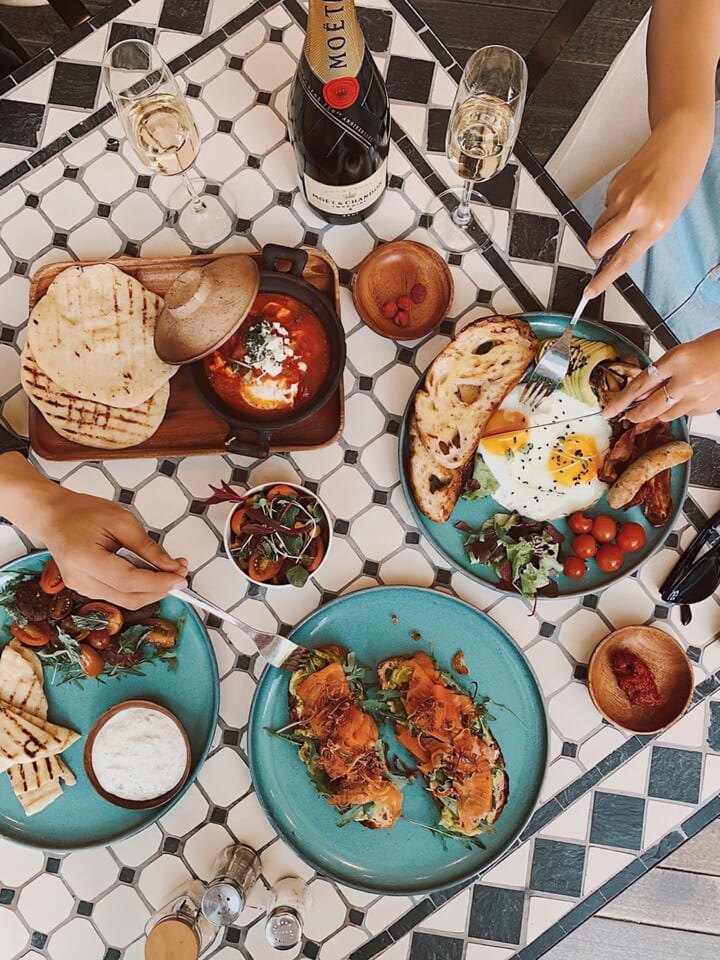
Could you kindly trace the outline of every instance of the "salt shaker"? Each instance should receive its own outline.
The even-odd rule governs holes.
[[[304,921],[311,904],[311,894],[306,884],[300,878],[291,876],[280,879],[272,889],[267,907],[267,916],[265,929],[267,942],[276,950],[289,950],[297,946],[302,938]]]
[[[213,868],[213,878],[208,884],[201,901],[201,908],[203,916],[216,927],[227,926],[233,923],[243,910],[249,893],[260,875],[260,860],[256,852],[250,847],[244,844],[232,844],[222,850],[216,859]]]

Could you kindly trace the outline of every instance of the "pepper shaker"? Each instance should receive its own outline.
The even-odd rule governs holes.
[[[213,868],[213,878],[208,884],[201,901],[201,908],[203,916],[216,927],[228,926],[234,922],[243,910],[249,893],[260,875],[260,860],[256,852],[250,847],[244,844],[232,844],[222,850],[216,859]]]

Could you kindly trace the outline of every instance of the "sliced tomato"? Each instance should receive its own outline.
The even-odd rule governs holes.
[[[319,567],[325,555],[325,546],[321,535],[314,539],[311,543],[310,549],[313,553],[312,560],[307,568],[309,573],[311,573]]]
[[[278,574],[282,566],[282,557],[272,560],[262,553],[256,548],[251,554],[249,559],[247,572],[249,577],[256,582],[265,582],[270,580]]]
[[[241,533],[241,529],[245,521],[246,511],[246,507],[244,504],[238,506],[232,514],[230,524],[232,532],[238,537]]]
[[[297,499],[298,495],[298,491],[288,485],[280,484],[270,489],[266,496],[267,501],[271,501],[277,497],[281,496],[286,498]]]
[[[111,635],[107,629],[102,629],[98,630],[92,631],[87,635],[87,641],[95,650],[105,650],[110,646],[111,640]]]
[[[98,676],[103,672],[105,664],[103,657],[96,649],[84,643],[80,643],[80,657],[79,659],[80,665],[86,676],[94,678]]]
[[[119,608],[111,603],[100,601],[92,601],[83,605],[79,611],[79,615],[84,616],[93,613],[101,614],[107,617],[107,625],[102,629],[107,630],[109,636],[113,636],[117,634],[121,631],[124,624],[124,618],[123,614]]]
[[[28,622],[25,627],[22,627],[16,622],[11,623],[10,630],[14,638],[26,646],[35,647],[41,647],[46,645],[51,639],[51,627],[46,621]]]
[[[64,592],[54,595],[48,606],[48,614],[51,619],[60,620],[67,616],[72,609],[73,601],[69,592]]]
[[[44,567],[40,577],[40,588],[47,594],[53,595],[61,592],[65,587],[65,585],[56,562],[51,556]]]

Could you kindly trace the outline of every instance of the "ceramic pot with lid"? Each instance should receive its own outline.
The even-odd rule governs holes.
[[[327,297],[302,277],[309,255],[303,250],[269,243],[262,250],[262,267],[258,273],[254,259],[243,255],[214,260],[205,267],[189,271],[177,278],[166,298],[166,309],[156,332],[156,348],[160,356],[170,362],[186,364],[189,377],[198,395],[211,411],[229,426],[225,446],[229,453],[258,458],[268,457],[272,437],[275,432],[297,425],[317,412],[333,397],[343,374],[346,356],[345,334],[335,307]],[[319,319],[327,338],[329,361],[327,372],[319,388],[306,402],[296,408],[258,412],[257,417],[248,409],[236,409],[216,392],[208,376],[204,359],[227,342],[247,318],[259,293],[279,294],[293,298],[309,309]]]

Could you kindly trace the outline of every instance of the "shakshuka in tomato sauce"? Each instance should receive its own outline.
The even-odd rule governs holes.
[[[227,403],[241,413],[249,413],[254,416],[292,410],[302,407],[314,398],[326,380],[330,362],[330,348],[327,334],[321,321],[306,305],[287,295],[260,293],[255,300],[250,313],[237,332],[220,348],[204,359],[205,370],[212,388]]]

